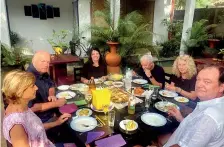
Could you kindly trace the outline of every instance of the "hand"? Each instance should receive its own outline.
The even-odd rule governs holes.
[[[152,75],[150,70],[144,70],[145,73],[147,77],[150,77]]]
[[[58,99],[54,96],[48,96],[48,101],[52,101],[53,102],[57,100]]]
[[[170,107],[168,111],[168,115],[171,116],[175,117],[176,120],[180,122],[184,119],[182,115],[181,114],[181,113],[178,109],[174,107]]]
[[[137,73],[134,71],[132,71],[132,76],[137,76]]]
[[[65,113],[61,115],[56,121],[57,125],[61,125],[63,123],[68,120],[69,117],[70,119],[71,115],[72,114]]]
[[[86,79],[82,82],[85,84],[88,84],[89,82],[90,81]]]
[[[58,108],[59,107],[60,107],[66,104],[66,99],[65,98],[61,98],[55,101]]]
[[[166,84],[165,88],[171,91],[176,91],[176,87],[170,84]]]

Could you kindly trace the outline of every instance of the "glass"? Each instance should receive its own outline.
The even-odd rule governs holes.
[[[85,95],[85,99],[87,102],[89,108],[90,106],[90,105],[92,98],[92,94],[88,93],[86,93]]]
[[[147,112],[151,103],[151,99],[150,95],[146,95],[145,102],[145,108]]]
[[[108,113],[108,126],[110,127],[114,127],[115,117],[115,111],[113,110],[109,112]]]
[[[109,105],[103,105],[102,108],[103,108],[104,116],[104,120],[108,119],[106,118],[106,114],[109,110]]]

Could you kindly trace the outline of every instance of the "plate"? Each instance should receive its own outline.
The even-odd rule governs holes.
[[[167,112],[170,106],[171,107],[177,107],[175,108],[180,109],[176,104],[169,102],[165,101],[161,101],[156,103],[155,104],[155,108],[163,112]]]
[[[69,89],[69,85],[63,85],[59,86],[56,88],[63,91],[64,90],[68,90]]]
[[[105,81],[104,84],[108,86],[112,86],[113,81]]]
[[[123,86],[125,84],[122,82],[113,82],[113,84],[112,82],[113,86],[119,88]]]
[[[133,83],[138,84],[147,84],[149,82],[147,80],[141,79],[135,79],[134,78]]]
[[[120,128],[122,128],[124,130],[129,131],[133,131],[137,129],[138,127],[137,121],[136,123],[134,120],[125,119],[127,120],[122,120],[119,124]],[[126,123],[126,128],[125,126]]]
[[[70,99],[76,96],[76,93],[71,91],[64,91],[59,93],[55,96],[58,98],[61,98]]]
[[[77,116],[88,116],[92,115],[92,110],[91,110],[87,108],[83,108],[76,111],[76,113]]]
[[[189,102],[189,99],[185,98],[187,97],[178,96],[174,98],[177,102],[185,103]]]
[[[140,87],[136,87],[135,89],[134,87],[134,96],[140,97],[144,97],[144,95],[141,95],[146,91]]]
[[[98,79],[94,79],[95,84],[100,84],[104,82],[104,80],[100,78]]]
[[[146,113],[141,116],[141,120],[146,124],[152,126],[159,127],[164,126],[167,122],[166,118],[163,116],[159,114],[155,113]]]
[[[82,92],[88,91],[89,90],[89,86],[85,84],[81,83],[77,83],[79,84],[74,84],[70,85],[69,89],[70,88],[72,90],[76,90]]]
[[[113,81],[118,81],[122,79],[123,77],[123,75],[119,74],[112,74],[111,76],[110,74],[108,78]]]
[[[179,95],[175,92],[167,90],[161,90],[160,89],[159,94],[165,97],[170,97],[168,98],[176,97]]]
[[[103,110],[101,108],[100,110],[96,109],[91,103],[91,109],[97,112],[103,112]],[[110,103],[109,110],[110,112],[114,107],[113,103]]]
[[[112,93],[111,96],[111,101],[114,103],[124,103],[128,102],[129,98],[131,95],[123,90],[118,88],[112,88],[110,89]]]
[[[70,127],[74,130],[80,132],[86,132],[92,130],[97,126],[97,122],[95,118],[91,117],[84,116],[82,117],[74,117],[70,124]],[[85,125],[90,125],[86,127]]]

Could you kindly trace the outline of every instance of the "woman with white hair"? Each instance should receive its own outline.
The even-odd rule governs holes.
[[[173,70],[173,76],[171,79],[171,84],[167,84],[166,87],[166,89],[174,91],[185,97],[195,100],[196,98],[195,87],[197,71],[196,68],[194,61],[192,57],[188,55],[179,55],[174,62],[172,72]]]
[[[137,72],[137,74],[143,77],[143,79],[147,80],[149,83],[154,85],[159,86],[162,88],[164,87],[165,81],[165,73],[162,67],[158,66],[159,65],[154,64],[152,55],[150,54],[145,54],[147,55],[143,55],[140,60],[141,66],[141,67]],[[135,71],[134,74],[135,76]]]

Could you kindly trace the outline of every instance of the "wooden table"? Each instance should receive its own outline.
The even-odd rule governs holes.
[[[58,79],[62,77],[67,77],[67,63],[72,63],[81,61],[79,57],[78,56],[74,56],[70,54],[60,54],[62,55],[54,56],[56,55],[51,55],[50,68],[50,72],[51,78],[56,82],[54,83],[58,84]]]
[[[200,58],[198,59],[194,59],[195,62],[198,70],[199,71],[206,65],[217,65],[223,67],[224,67],[224,61],[219,61],[215,60],[212,58]]]

